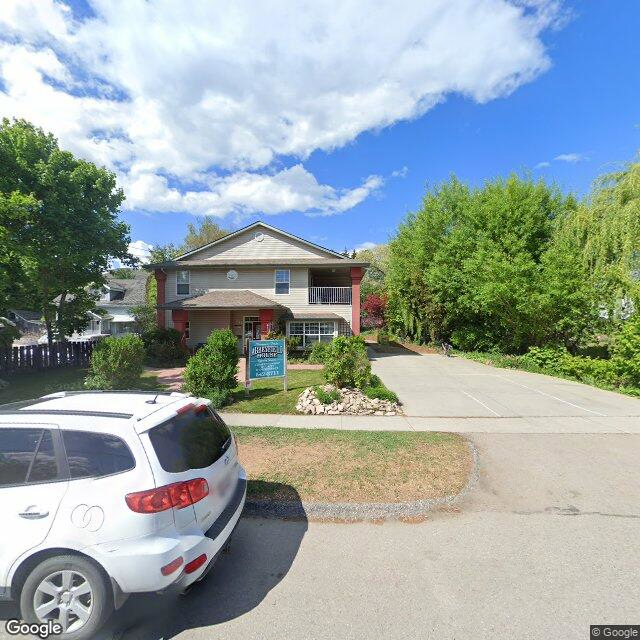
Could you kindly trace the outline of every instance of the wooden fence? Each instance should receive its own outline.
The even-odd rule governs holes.
[[[54,343],[50,349],[47,344],[41,345],[29,345],[0,349],[0,374],[6,373],[38,370],[70,366],[88,366],[93,346],[91,342],[66,342],[62,343]]]

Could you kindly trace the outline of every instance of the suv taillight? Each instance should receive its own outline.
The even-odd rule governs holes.
[[[132,511],[139,513],[156,513],[172,508],[181,509],[196,503],[201,500],[209,494],[209,487],[207,481],[203,478],[198,478],[193,480],[175,483],[144,491],[127,494],[125,498],[127,504]]]

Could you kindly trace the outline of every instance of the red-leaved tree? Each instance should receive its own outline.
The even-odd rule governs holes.
[[[385,313],[387,301],[385,296],[375,294],[371,294],[366,297],[361,306],[362,316],[362,324],[363,328],[380,328],[384,325],[385,319]]]

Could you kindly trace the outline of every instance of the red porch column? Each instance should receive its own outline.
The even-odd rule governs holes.
[[[261,327],[261,336],[271,332],[274,318],[274,309],[259,309],[259,315]]]
[[[352,317],[351,328],[354,335],[360,335],[360,317],[361,313],[360,302],[360,296],[361,282],[363,275],[363,271],[362,267],[352,267],[351,270],[352,292]]]
[[[180,342],[184,345],[182,346],[186,345],[186,338],[185,334],[186,328],[186,324],[189,320],[189,310],[172,310],[172,321],[175,329],[180,332],[182,337]]]
[[[157,287],[157,304],[160,305],[165,304],[166,300],[166,294],[165,287],[167,278],[167,274],[161,269],[157,269],[154,271]],[[157,309],[157,323],[158,327],[165,328],[165,309]]]

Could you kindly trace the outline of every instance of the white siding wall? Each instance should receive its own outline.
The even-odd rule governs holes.
[[[290,267],[290,294],[275,295],[275,268],[249,268],[237,267],[238,277],[235,281],[228,280],[226,276],[228,268],[214,268],[210,269],[190,269],[190,289],[191,295],[211,289],[232,289],[249,290],[289,308],[292,312],[312,313],[320,315],[324,313],[335,313],[351,324],[351,305],[309,305],[308,300],[308,267]],[[176,271],[171,271],[167,273],[166,290],[166,302],[186,297],[177,295],[176,284]],[[288,268],[284,264],[282,268]]]
[[[198,260],[210,259],[215,260],[239,258],[237,259],[258,259],[285,258],[336,257],[331,254],[265,228],[258,228],[242,233],[226,241],[198,252],[187,259]],[[255,238],[256,232],[260,232],[264,235],[262,241],[258,242]]]

